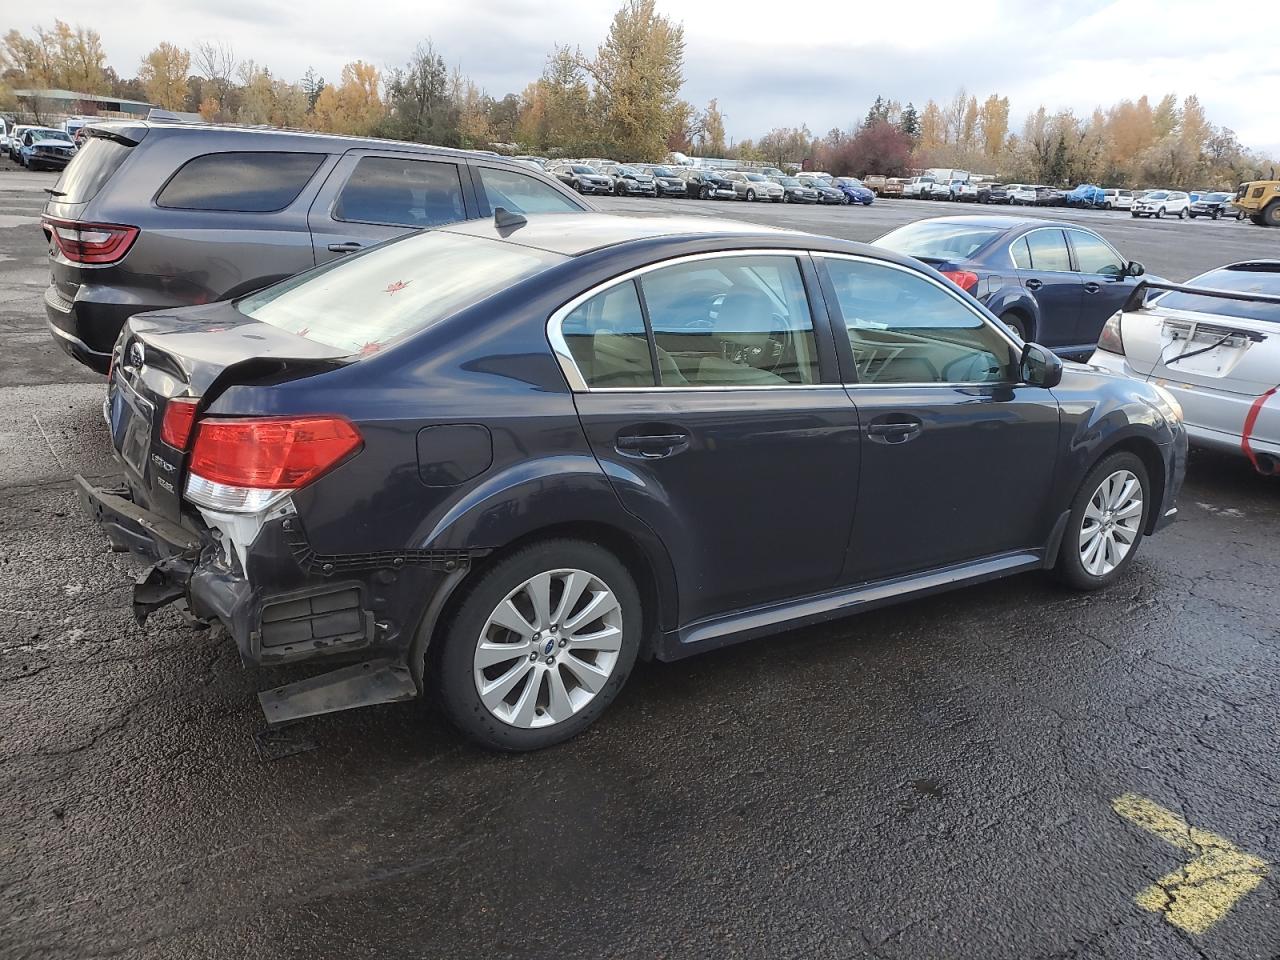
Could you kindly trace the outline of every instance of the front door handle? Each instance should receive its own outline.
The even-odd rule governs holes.
[[[688,448],[690,436],[684,433],[674,434],[642,434],[617,436],[615,443],[616,448],[621,454],[648,459],[656,459],[674,455]]]
[[[1096,282],[1089,282],[1084,285],[1084,291],[1089,294],[1097,294],[1102,287]]]
[[[867,433],[870,439],[876,442],[892,444],[907,442],[919,436],[922,431],[922,424],[918,419],[873,422],[867,426]]]
[[[1042,281],[1033,278],[1026,281],[1025,286],[1029,289],[1034,291],[1040,289],[1043,285]]]
[[[346,241],[348,242],[333,243],[329,244],[327,248],[329,252],[344,254],[354,252],[363,248],[363,244],[355,241]]]

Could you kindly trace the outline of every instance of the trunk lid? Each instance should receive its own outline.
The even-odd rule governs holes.
[[[1131,367],[1150,379],[1209,388],[1220,392],[1257,396],[1274,387],[1280,379],[1280,327],[1270,321],[1161,308],[1157,306],[1123,314],[1122,329],[1126,356]]]
[[[333,368],[344,363],[347,352],[248,318],[228,302],[161,313],[138,314],[128,322],[115,348],[104,411],[115,449],[122,462],[134,502],[169,519],[180,519],[187,451],[176,449],[162,439],[163,420],[170,401],[176,398],[195,398],[201,411],[228,385],[266,379],[291,379]]]

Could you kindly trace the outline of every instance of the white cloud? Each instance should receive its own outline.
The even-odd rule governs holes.
[[[660,8],[686,25],[686,97],[698,105],[718,96],[734,137],[757,136],[773,126],[805,123],[818,133],[860,118],[877,93],[905,101],[947,100],[962,86],[981,97],[992,91],[1012,98],[1014,127],[1037,105],[1086,113],[1126,97],[1197,94],[1214,123],[1233,128],[1246,145],[1280,154],[1280,102],[1264,95],[1280,86],[1280,62],[1271,32],[1235,30],[1222,19],[1223,10],[1199,0],[978,0],[923,8],[857,0],[837,5],[803,5],[794,11],[760,0],[723,4],[660,0]],[[0,0],[8,25],[44,22],[56,17],[99,29],[113,67],[131,77],[142,54],[165,38],[188,47],[204,37],[229,40],[240,55],[270,66],[279,77],[297,78],[311,65],[325,78],[336,79],[343,63],[359,57],[386,68],[403,62],[418,41],[430,37],[451,65],[457,65],[495,96],[518,91],[540,72],[545,56],[557,42],[591,51],[605,36],[614,8],[611,2],[565,5],[554,0],[386,1],[353,4],[348,0],[220,0],[214,5],[183,0],[135,0],[127,5],[102,5],[100,0],[62,0],[18,12],[18,0]]]

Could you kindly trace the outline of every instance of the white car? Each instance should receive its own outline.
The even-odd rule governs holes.
[[[1160,219],[1166,216],[1175,216],[1181,219],[1186,219],[1190,211],[1191,201],[1189,193],[1180,191],[1154,190],[1134,201],[1131,207],[1131,216],[1135,218],[1142,217],[1152,217]]]
[[[904,184],[902,194],[903,198],[928,198],[930,190],[935,181],[932,177],[918,176],[910,179]]]
[[[952,181],[951,199],[958,201],[969,201],[976,202],[979,194],[979,185],[971,181]]]
[[[783,188],[778,184],[772,182],[761,174],[750,171],[744,172],[737,171],[726,173],[725,177],[731,182],[739,199],[754,201],[758,200],[765,201],[782,202],[784,195]]]
[[[1007,187],[1011,204],[1026,205],[1035,205],[1037,197],[1035,186],[1030,185],[1012,184]]]
[[[1091,363],[1162,387],[1181,405],[1190,444],[1246,456],[1264,474],[1280,474],[1280,302],[1280,260],[1258,260],[1232,264],[1198,276],[1183,286],[1152,282],[1150,288],[1169,291],[1147,297],[1146,304],[1134,303],[1143,297],[1141,284],[1125,309],[1113,315],[1104,326]]]
[[[1134,203],[1134,194],[1132,190],[1115,188],[1113,189],[1104,189],[1104,209],[1131,209]]]

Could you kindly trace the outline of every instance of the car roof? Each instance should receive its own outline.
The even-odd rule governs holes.
[[[493,218],[463,222],[436,229],[456,234],[499,240],[572,257],[605,248],[641,241],[668,240],[673,242],[692,240],[724,239],[736,246],[754,238],[765,245],[863,252],[884,260],[885,251],[823,236],[740,221],[697,216],[645,217],[590,213],[530,214],[525,224],[514,228],[497,226]]]
[[[944,222],[975,226],[984,226],[1004,230],[1012,230],[1025,228],[1051,226],[1077,228],[1092,232],[1090,228],[1071,222],[1039,218],[1002,215],[973,215],[971,216],[956,216],[932,218],[921,222]]]

